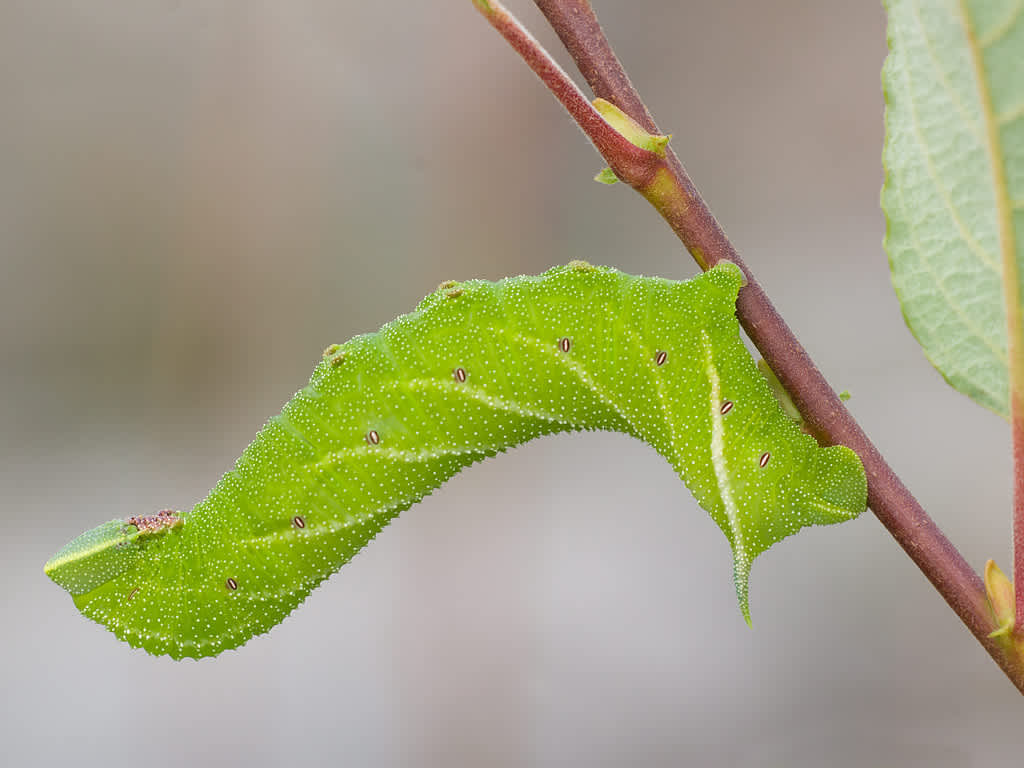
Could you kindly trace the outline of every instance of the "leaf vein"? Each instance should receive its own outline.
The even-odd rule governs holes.
[[[943,89],[949,96],[950,100],[973,136],[981,143],[983,134],[981,125],[977,123],[973,114],[964,104],[958,91],[949,80],[942,62],[942,57],[935,49],[923,20],[920,15],[917,3],[912,3],[913,14],[926,50],[931,61],[937,77]],[[914,93],[913,88],[909,92]]]
[[[1017,259],[1016,236],[1003,151],[987,75],[984,69],[982,50],[976,36],[965,0],[959,0],[961,19],[969,48],[987,134],[987,147],[991,167],[993,190],[997,212],[998,236],[1002,268],[1008,360],[1013,362],[1008,366],[1009,392],[1004,394],[1004,402],[1011,401],[1010,395],[1018,393],[1024,385],[1024,360],[1020,353],[1024,338],[1024,329],[1021,325],[1021,295]]]
[[[1017,0],[1010,9],[1007,17],[996,24],[986,33],[978,39],[977,44],[980,50],[985,50],[1000,40],[1004,38],[1015,25],[1019,19],[1024,8],[1024,0]]]

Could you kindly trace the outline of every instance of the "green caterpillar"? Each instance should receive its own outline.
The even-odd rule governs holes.
[[[688,282],[637,277],[578,261],[535,276],[444,284],[410,313],[367,335],[327,348],[309,383],[265,427],[209,495],[190,512],[165,512],[109,522],[73,540],[46,564],[46,574],[70,592],[78,609],[134,646],[176,658],[215,655],[273,627],[395,517],[467,465],[542,435],[573,430],[615,430],[645,440],[667,459],[728,538],[734,554],[734,580],[742,612],[749,623],[748,576],[754,557],[805,525],[838,523],[856,517],[866,507],[866,479],[858,457],[846,447],[821,447],[784,414],[740,339],[734,304],[743,279],[738,267],[727,262]]]

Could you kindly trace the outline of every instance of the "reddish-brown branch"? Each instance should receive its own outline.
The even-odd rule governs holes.
[[[564,107],[591,141],[602,156],[615,158],[616,162],[612,167],[620,177],[640,174],[648,167],[647,152],[632,144],[606,122],[575,83],[526,29],[499,2],[476,2],[477,7],[491,24],[523,59]]]
[[[1013,450],[1014,491],[1013,540],[1013,579],[1015,599],[1015,621],[1014,634],[1019,644],[1024,642],[1024,395],[1011,392],[1011,423]]]
[[[620,178],[636,187],[660,212],[701,267],[706,269],[723,258],[738,263],[748,277],[748,285],[741,291],[736,311],[747,333],[784,385],[813,433],[824,443],[847,445],[860,455],[868,476],[870,508],[1017,687],[1024,694],[1024,665],[987,635],[995,628],[986,600],[982,581],[905,487],[837,397],[740,258],[690,180],[671,147],[660,166],[648,156],[649,169],[632,177],[618,172],[617,157],[601,152]],[[587,0],[535,0],[576,62],[595,94],[618,106],[651,133],[660,132],[614,54]],[[532,49],[526,53],[517,48],[540,75],[532,61],[548,56]],[[568,103],[567,109],[597,146],[601,147]],[[1017,531],[1021,545],[1024,550],[1024,531]],[[1019,584],[1024,583],[1022,574],[1015,574]]]
[[[604,35],[596,16],[588,2],[561,2],[557,0],[534,0],[536,4],[551,24],[559,38],[576,63],[595,95],[613,102],[651,133],[660,133],[653,119]]]

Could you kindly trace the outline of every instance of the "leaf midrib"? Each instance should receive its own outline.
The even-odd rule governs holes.
[[[983,59],[983,46],[973,26],[966,0],[958,0],[957,4],[971,60],[982,112],[981,117],[986,138],[985,147],[989,155],[998,224],[999,249],[1002,266],[1006,319],[1009,386],[1009,403],[1012,417],[1013,405],[1024,387],[1024,357],[1020,353],[1022,348],[1021,301],[1018,268],[1016,257],[1016,235],[1013,222],[1013,207],[1008,190],[999,129],[999,121],[994,109]]]

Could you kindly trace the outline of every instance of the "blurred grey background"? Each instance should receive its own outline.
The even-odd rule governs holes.
[[[78,614],[67,595],[44,577],[41,565],[66,540],[98,522],[166,507],[188,508],[210,488],[263,423],[306,381],[322,349],[408,311],[443,279],[535,272],[576,257],[681,279],[696,269],[658,217],[630,189],[592,183],[601,160],[534,78],[469,3],[280,2],[3,0],[0,13],[0,464],[2,598],[0,765],[209,765],[500,766],[524,765],[987,766],[1012,754],[1023,712],[1018,695],[872,515],[785,541],[756,562],[752,583],[753,631],[744,625],[735,601],[727,542],[658,455],[619,434],[544,438],[472,469],[408,512],[276,630],[214,660],[178,663],[133,650]],[[889,284],[880,211],[884,14],[876,3],[696,1],[595,2],[622,60],[725,228],[834,385],[853,390],[852,409],[898,471],[975,567],[991,556],[1009,568],[1009,442],[1007,425],[946,387],[906,330]],[[558,46],[531,3],[511,5],[549,47]]]

